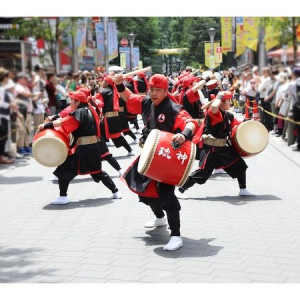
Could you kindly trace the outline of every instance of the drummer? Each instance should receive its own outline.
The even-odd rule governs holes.
[[[116,74],[113,79],[121,96],[127,103],[127,108],[130,113],[141,114],[146,125],[143,131],[141,140],[144,142],[152,129],[157,129],[175,133],[172,139],[181,145],[186,139],[190,139],[197,128],[197,122],[193,120],[187,112],[183,110],[181,105],[175,103],[173,97],[168,91],[168,81],[166,77],[160,74],[156,74],[151,77],[149,81],[149,95],[135,95],[123,85],[124,80],[122,74]],[[183,243],[180,234],[180,217],[179,212],[181,208],[178,200],[174,193],[175,186],[165,184],[161,182],[157,184],[158,198],[145,197],[138,193],[140,201],[147,205],[149,205],[156,217],[156,219],[145,224],[145,228],[152,228],[167,225],[164,211],[166,211],[169,226],[171,230],[171,237],[168,243],[162,248],[165,250],[175,250],[182,247]],[[128,183],[129,177],[135,184],[141,175],[137,171],[133,166],[125,178]],[[151,180],[146,177],[148,184]]]
[[[179,102],[188,113],[190,114],[192,118],[196,119],[200,119],[202,118],[201,107],[200,97],[198,91],[194,92],[193,93],[192,87],[196,84],[198,80],[195,76],[191,74],[182,78],[182,89],[179,96]]]
[[[229,112],[232,95],[230,92],[219,92],[217,96],[213,101],[211,105],[207,110],[204,121],[199,128],[193,140],[201,150],[200,154],[199,167],[197,170],[190,174],[185,184],[176,191],[176,197],[183,199],[188,199],[184,192],[196,183],[203,184],[208,180],[215,168],[217,169],[221,168],[233,178],[237,178],[238,180],[240,191],[238,196],[253,196],[246,187],[246,172],[247,166],[245,162],[235,151],[233,147],[229,142],[230,138],[230,131],[241,122],[236,119],[233,114]]]
[[[67,117],[58,119],[47,123],[41,124],[38,127],[39,130],[50,129],[61,126],[67,135],[72,134],[74,138],[74,141],[71,146],[75,150],[73,154],[68,156],[64,163],[57,167],[53,174],[58,177],[60,196],[50,204],[56,204],[61,205],[69,203],[67,192],[70,181],[74,179],[78,175],[90,174],[94,181],[98,183],[98,182],[102,181],[104,185],[112,191],[112,199],[118,199],[122,197],[114,183],[107,173],[101,170],[101,151],[99,141],[100,136],[99,119],[99,113],[90,105],[84,92],[80,91],[75,92],[70,92],[69,96],[71,100],[70,106],[72,111]]]

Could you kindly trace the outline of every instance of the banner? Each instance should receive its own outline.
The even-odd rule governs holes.
[[[258,27],[259,22],[257,17],[244,17],[244,45],[249,48],[256,52],[257,51],[259,32],[259,25]]]
[[[246,47],[244,44],[244,18],[242,17],[236,17],[236,57],[241,56],[239,55],[243,54],[246,49]]]
[[[118,56],[118,44],[117,33],[116,22],[108,22],[108,52],[109,60],[110,60]]]
[[[83,53],[86,48],[87,45],[86,44],[87,26],[87,19],[86,17],[81,20],[78,20],[77,23],[77,31],[76,42],[79,56],[82,58]]]
[[[221,17],[221,39],[222,45],[221,43],[223,53],[225,54],[229,51],[232,51],[232,17]]]
[[[125,71],[126,67],[126,53],[124,52],[120,52],[120,67],[122,67]]]
[[[133,50],[133,68],[139,67],[140,56],[139,47],[134,47]]]
[[[143,67],[143,61],[139,61],[139,69],[142,69]]]
[[[119,47],[119,52],[121,53],[125,53],[126,55],[126,70],[130,70],[130,47]]]
[[[219,62],[218,64],[219,59],[217,53],[217,48],[220,47],[220,43],[219,42],[215,42],[214,45],[214,58],[211,59],[211,43],[209,42],[205,42],[205,48],[204,46],[205,54],[205,66],[211,69],[217,67],[219,67]]]
[[[98,62],[99,65],[104,65],[105,61],[104,60],[105,56],[104,39],[104,29],[103,22],[98,22],[100,23],[95,23],[96,41],[97,48]]]

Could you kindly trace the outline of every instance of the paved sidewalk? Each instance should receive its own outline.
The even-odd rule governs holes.
[[[117,172],[104,162],[104,169],[109,173],[124,195],[123,199],[116,200],[110,199],[110,192],[101,184],[96,184],[87,176],[78,176],[69,187],[69,196],[71,203],[65,206],[53,206],[49,204],[58,194],[58,186],[46,180],[51,176],[52,169],[41,166],[32,158],[23,158],[12,167],[0,166],[0,282],[4,282],[107,283],[145,283],[149,282],[170,283],[249,283],[253,282],[282,283],[300,282],[300,223],[299,178],[300,156],[276,138],[271,136],[269,145],[261,154],[246,160],[249,167],[247,174],[248,188],[258,197],[248,198],[238,197],[238,182],[225,175],[215,175],[203,186],[196,185],[187,192],[191,200],[181,200],[181,232],[185,246],[174,252],[166,252],[161,249],[169,241],[169,231],[166,227],[150,230],[144,229],[143,224],[154,217],[148,207],[138,202],[137,196],[130,192],[117,176]],[[133,158],[126,157],[126,149],[110,148],[124,169],[132,162]],[[141,152],[137,145],[133,145],[135,153]]]

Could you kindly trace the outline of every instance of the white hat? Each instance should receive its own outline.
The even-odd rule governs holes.
[[[275,75],[275,79],[281,83],[284,83],[287,79],[287,74],[284,72],[280,72],[276,77]]]
[[[9,79],[7,83],[8,84],[6,84],[2,87],[5,87],[3,88],[7,90],[13,87],[15,87],[15,84],[13,80],[11,79]]]

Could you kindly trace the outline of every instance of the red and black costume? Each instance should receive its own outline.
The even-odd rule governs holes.
[[[125,81],[125,87],[129,89],[132,93],[137,94],[138,94],[137,84],[137,80],[136,82],[133,78],[134,77],[128,76]],[[135,114],[131,114],[131,113],[127,111],[127,117],[130,124],[133,124],[137,131],[140,128],[138,124],[137,115]]]
[[[140,202],[149,205],[157,218],[161,218],[165,215],[163,211],[164,209],[167,215],[168,221],[171,231],[171,236],[180,236],[180,223],[179,212],[181,208],[180,204],[174,193],[175,186],[155,181],[147,177],[142,175],[137,172],[138,158],[131,166],[124,177],[130,189],[139,195]],[[167,96],[158,106],[154,106],[149,96],[144,96],[131,94],[127,101],[127,108],[131,113],[141,114],[145,123],[145,127],[142,133],[142,139],[144,142],[152,129],[157,129],[174,133],[179,133],[183,131],[188,122],[193,122],[197,129],[197,122],[193,120],[187,112],[181,106],[170,99],[172,95]],[[168,89],[168,83],[166,79],[163,75],[154,75],[154,80],[150,79],[149,86],[152,84],[157,88]],[[162,114],[165,117],[161,118]]]
[[[196,183],[203,184],[209,179],[214,169],[222,168],[233,178],[237,178],[241,189],[246,187],[246,172],[247,166],[245,162],[235,150],[231,143],[230,136],[230,132],[234,126],[242,123],[236,119],[233,114],[227,111],[222,111],[221,109],[215,114],[212,113],[212,108],[209,108],[205,116],[204,122],[201,125],[194,137],[193,141],[198,144],[198,147],[201,148],[199,164],[198,170],[192,172],[184,185],[178,189],[182,193],[186,190],[191,187]],[[205,140],[209,135],[217,139],[223,140],[225,144],[221,146],[213,146]]]
[[[193,92],[192,89],[188,87],[191,86],[196,79],[193,75],[188,75],[184,77],[183,77],[181,81],[182,81],[182,89],[180,93],[179,99],[179,103],[184,106],[183,107],[194,119],[198,119],[202,118],[202,114],[201,107],[202,106],[198,92],[199,91]]]
[[[148,81],[145,74],[142,72],[138,74],[137,87],[138,93],[142,95],[146,95],[148,93],[149,85]]]
[[[90,174],[94,181],[97,182],[102,181],[104,185],[110,189],[114,193],[118,191],[114,183],[106,172],[102,171],[101,158],[101,151],[99,141],[100,137],[99,120],[97,112],[86,99],[86,95],[82,91],[70,92],[70,98],[81,102],[79,108],[69,113],[69,115],[61,119],[61,127],[68,136],[71,132],[74,138],[71,148],[71,155],[68,156],[64,163],[57,167],[53,174],[59,178],[60,196],[67,196],[67,193],[69,182],[78,175]],[[44,125],[46,129],[48,125],[53,127],[53,123],[48,123]],[[84,142],[85,139],[90,141]]]
[[[119,114],[119,94],[110,75],[105,76],[105,80],[108,84],[108,88],[103,88],[99,93],[94,96],[103,103],[102,107],[102,111],[104,116],[104,122],[105,138],[107,139],[111,138],[114,144],[117,148],[124,146],[123,147],[129,152],[133,151],[122,134],[122,127],[121,120]]]

